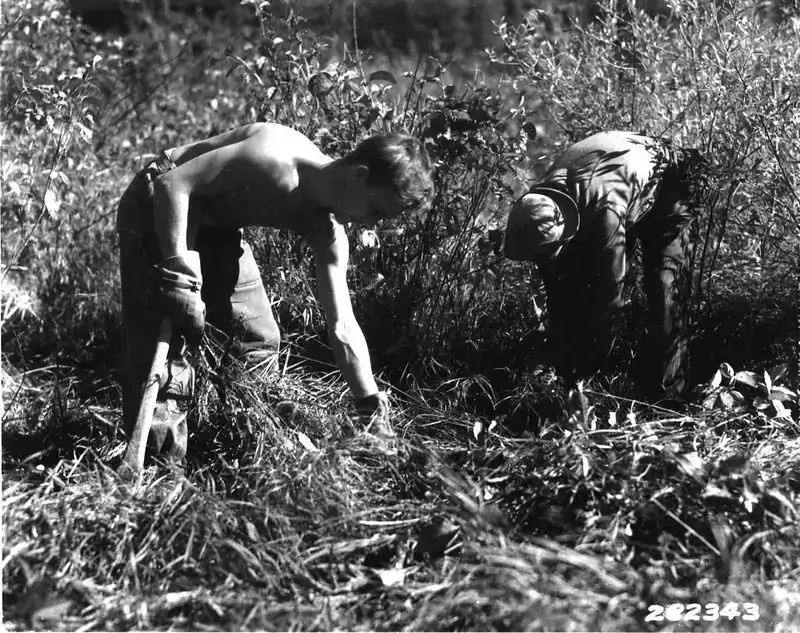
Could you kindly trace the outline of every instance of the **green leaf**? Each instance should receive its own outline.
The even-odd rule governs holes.
[[[379,70],[371,73],[368,78],[368,82],[373,83],[384,82],[393,85],[397,84],[397,80],[393,74],[387,71],[383,70]]]
[[[784,387],[778,386],[773,386],[770,392],[769,399],[775,401],[790,401],[788,402],[796,401],[798,397],[796,393]]]
[[[585,454],[581,454],[581,461],[582,473],[584,477],[588,477],[591,469],[589,459]]]
[[[773,400],[772,405],[776,412],[776,418],[782,418],[791,419],[791,414],[790,410],[785,408],[781,401],[777,400]]]
[[[789,369],[789,362],[785,362],[777,365],[773,367],[768,370],[768,374],[772,380],[773,384],[781,380],[787,373]]]
[[[469,108],[468,113],[469,117],[474,121],[479,122],[483,122],[491,120],[491,117],[487,111],[481,108]]]
[[[726,362],[720,364],[719,369],[724,379],[729,382],[733,377],[735,373],[731,365]]]
[[[728,409],[732,408],[735,404],[735,398],[729,391],[725,390],[719,394],[719,399],[724,409]]]
[[[762,411],[768,409],[771,403],[763,397],[756,397],[753,401],[753,405],[757,410]]]
[[[758,388],[760,385],[757,375],[753,372],[749,371],[739,371],[733,376],[733,380],[747,385],[754,388]]]
[[[58,211],[60,207],[61,203],[57,198],[53,190],[49,189],[45,192],[44,201],[44,206],[47,213],[50,219],[56,219],[58,215]]]

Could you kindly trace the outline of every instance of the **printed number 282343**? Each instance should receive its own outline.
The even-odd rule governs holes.
[[[722,606],[716,603],[708,603],[704,605],[694,603],[688,604],[674,603],[666,606],[660,605],[649,605],[645,621],[658,622],[666,620],[674,622],[681,621],[716,621],[723,617],[732,620],[738,617],[746,621],[755,621],[759,619],[760,615],[759,605],[754,603],[727,603]]]

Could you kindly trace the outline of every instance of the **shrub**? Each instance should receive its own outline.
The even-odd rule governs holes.
[[[435,164],[436,196],[432,211],[425,217],[399,218],[384,224],[375,236],[351,229],[355,252],[352,269],[358,314],[379,363],[408,370],[410,361],[431,369],[437,363],[476,356],[484,340],[498,339],[505,328],[494,319],[510,302],[503,289],[519,276],[500,259],[489,240],[489,231],[499,226],[498,210],[508,203],[516,185],[514,166],[523,159],[527,140],[508,124],[512,117],[498,88],[480,80],[467,83],[453,81],[447,64],[429,55],[410,60],[404,72],[381,67],[371,54],[343,45],[338,57],[331,41],[304,28],[304,18],[294,12],[284,16],[263,3],[253,5],[261,23],[262,42],[245,56],[228,55],[249,91],[261,120],[270,120],[299,129],[332,155],[346,154],[363,138],[373,133],[410,133],[422,137]],[[311,296],[308,254],[299,239],[275,231],[252,232],[265,277],[280,296],[302,298],[283,305],[282,321],[323,331],[321,313],[305,299]]]
[[[764,20],[752,2],[737,1],[721,4],[699,0],[669,0],[669,18],[649,15],[630,2],[611,0],[600,3],[599,19],[558,38],[548,37],[542,12],[532,11],[518,28],[498,24],[505,51],[492,57],[507,70],[506,79],[523,97],[523,109],[554,131],[553,150],[599,130],[620,129],[673,138],[677,144],[700,148],[712,163],[712,200],[701,222],[702,245],[696,250],[695,279],[712,319],[720,315],[715,312],[738,297],[765,310],[777,299],[778,312],[792,309],[786,298],[796,296],[800,241],[797,212],[800,207],[800,174],[792,168],[800,149],[799,86],[790,79],[800,62],[797,19]],[[533,164],[534,172],[545,166]]]

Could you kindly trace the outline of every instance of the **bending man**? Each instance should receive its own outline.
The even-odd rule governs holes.
[[[645,290],[650,314],[646,347],[638,352],[643,368],[642,383],[648,392],[680,393],[686,385],[688,366],[688,342],[686,332],[686,312],[691,279],[688,266],[692,251],[692,228],[706,189],[705,161],[696,150],[677,148],[667,141],[620,131],[597,133],[568,147],[555,161],[541,181],[519,200],[510,213],[506,230],[505,253],[510,259],[535,262],[544,283],[548,300],[548,333],[557,370],[566,375],[586,375],[595,372],[611,347],[616,310],[621,304],[623,285],[637,239],[642,245]]]
[[[135,177],[120,201],[117,220],[120,249],[126,377],[123,392],[123,422],[129,436],[134,426],[161,319],[168,316],[176,329],[170,349],[168,379],[159,396],[150,437],[155,449],[181,459],[186,450],[186,401],[192,397],[194,375],[184,344],[200,341],[207,320],[234,339],[243,357],[268,360],[277,353],[280,337],[275,318],[250,247],[242,238],[244,226],[264,226],[295,230],[308,241],[315,258],[318,297],[326,315],[331,349],[356,402],[356,410],[373,431],[391,433],[388,399],[375,383],[366,342],[353,313],[346,276],[350,248],[343,224],[355,222],[371,225],[381,219],[429,206],[433,190],[430,162],[420,142],[408,136],[374,136],[363,141],[351,154],[335,160],[325,155],[306,136],[285,126],[258,122],[202,141],[166,150]]]

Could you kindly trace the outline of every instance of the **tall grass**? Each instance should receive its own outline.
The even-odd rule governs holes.
[[[391,56],[309,30],[300,4],[249,5],[250,17],[141,14],[125,36],[93,34],[51,0],[25,0],[4,14],[3,66],[23,71],[3,74],[3,617],[7,629],[463,630],[679,630],[683,623],[646,623],[648,604],[757,603],[762,618],[697,622],[696,630],[791,630],[798,617],[797,295],[796,146],[793,21],[761,22],[744,3],[674,3],[671,20],[606,3],[598,21],[560,30],[553,13],[533,13],[518,27],[500,23],[495,57],[472,50],[454,58],[394,51]],[[349,418],[350,397],[330,362],[313,285],[313,262],[303,242],[279,230],[249,232],[287,338],[278,377],[258,378],[237,365],[203,364],[185,468],[151,468],[138,486],[124,485],[111,468],[122,454],[116,372],[119,356],[114,206],[133,174],[159,149],[258,119],[291,124],[336,156],[375,131],[403,131],[421,135],[436,163],[436,203],[426,217],[397,219],[370,235],[353,228],[350,279],[357,312],[392,398],[399,440],[387,444],[361,434]],[[543,315],[536,273],[499,257],[495,239],[509,205],[563,144],[603,126],[671,134],[681,143],[705,148],[714,166],[715,204],[707,210],[697,272],[703,314],[697,340],[710,370],[698,375],[698,402],[678,413],[626,399],[625,367],[576,387],[529,364]],[[635,313],[632,327],[620,356],[634,348]]]

